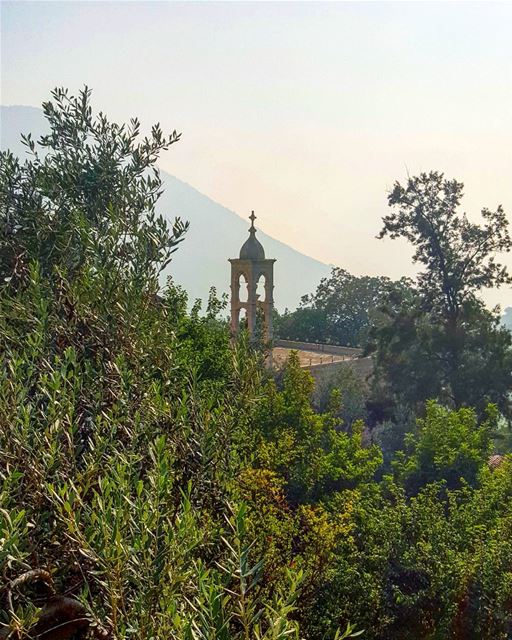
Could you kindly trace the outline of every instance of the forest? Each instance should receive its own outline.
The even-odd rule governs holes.
[[[187,294],[170,279],[163,288],[158,277],[177,251],[187,251],[187,222],[177,219],[170,225],[155,209],[162,187],[156,163],[161,152],[181,143],[179,133],[164,134],[157,124],[145,138],[137,118],[119,126],[93,110],[87,87],[76,96],[57,88],[43,107],[50,133],[37,141],[26,135],[27,159],[0,154],[0,638],[192,640],[339,640],[356,637],[372,640],[505,640],[512,637],[512,334],[501,322],[501,310],[487,308],[480,297],[483,289],[511,285],[512,279],[498,257],[512,247],[507,217],[502,208],[481,210],[479,225],[460,211],[464,185],[435,171],[410,177],[392,188],[379,236],[405,240],[413,247],[418,278],[357,277],[338,267],[294,311],[275,316],[279,337],[362,347],[374,360],[373,376],[363,381],[346,368],[319,389],[293,353],[283,370],[274,371],[265,366],[265,345],[252,344],[244,333],[233,343],[229,331],[225,299],[213,290],[205,303],[187,301]]]

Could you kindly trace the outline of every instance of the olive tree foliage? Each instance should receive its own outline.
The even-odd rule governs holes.
[[[163,217],[155,212],[155,206],[161,194],[162,182],[155,164],[160,153],[178,141],[181,135],[175,132],[166,137],[158,124],[153,126],[150,135],[141,139],[140,122],[134,117],[127,126],[111,123],[103,113],[94,114],[90,102],[91,91],[86,86],[77,97],[70,95],[67,90],[58,88],[51,93],[53,100],[43,103],[43,112],[49,126],[49,133],[36,141],[28,134],[22,137],[29,155],[23,163],[9,151],[0,154],[0,281],[21,284],[28,278],[30,260],[36,258],[42,275],[47,276],[57,267],[70,274],[79,270],[86,263],[114,274],[122,269],[125,275],[135,276],[141,284],[148,276],[150,282],[167,265],[188,226],[178,218],[171,229]]]

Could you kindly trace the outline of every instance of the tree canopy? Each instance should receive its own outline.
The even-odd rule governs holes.
[[[344,269],[333,266],[330,277],[321,280],[315,293],[303,296],[300,308],[292,313],[285,314],[278,319],[277,330],[279,337],[286,339],[328,343],[354,347],[364,346],[371,326],[379,320],[381,304],[393,299],[393,293],[409,288],[410,284],[406,277],[396,283],[386,277],[354,276]]]
[[[414,261],[423,265],[424,269],[418,276],[414,294],[405,303],[383,309],[388,320],[372,329],[372,348],[375,355],[377,382],[387,385],[392,394],[414,405],[434,397],[454,407],[476,406],[482,411],[489,401],[497,403],[503,414],[510,418],[510,390],[512,386],[512,345],[509,333],[500,326],[498,313],[486,309],[480,297],[481,288],[496,287],[512,282],[507,270],[496,258],[496,253],[510,251],[511,243],[507,219],[502,208],[482,210],[483,226],[472,222],[458,211],[464,185],[435,172],[408,179],[406,186],[396,183],[388,198],[392,213],[384,217],[384,226],[379,237],[404,238],[415,247]]]
[[[413,261],[422,264],[425,268],[418,277],[418,288],[427,304],[447,318],[457,318],[465,302],[472,302],[483,288],[498,287],[512,282],[512,278],[505,267],[495,259],[497,253],[510,251],[512,244],[508,222],[503,208],[499,206],[493,211],[487,208],[481,210],[483,225],[471,222],[465,213],[459,211],[464,185],[456,180],[447,180],[441,172],[431,172],[408,178],[405,187],[397,181],[388,197],[388,202],[393,212],[383,217],[384,224],[379,237],[404,238],[410,242],[415,249]]]

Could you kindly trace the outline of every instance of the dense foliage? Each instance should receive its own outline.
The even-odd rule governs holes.
[[[459,209],[464,185],[435,172],[408,179],[406,186],[396,183],[388,198],[392,213],[385,217],[381,237],[404,238],[415,247],[414,260],[424,267],[418,276],[416,289],[399,304],[386,305],[383,311],[387,320],[374,326],[371,332],[376,364],[376,379],[387,395],[406,402],[415,408],[430,398],[436,398],[453,407],[476,406],[481,413],[488,402],[496,403],[506,418],[511,418],[510,390],[512,386],[512,335],[501,325],[499,312],[487,310],[479,296],[481,289],[509,284],[512,280],[506,268],[496,260],[496,252],[509,252],[512,246],[507,218],[501,206],[494,211],[482,209],[483,225],[472,223]]]
[[[300,307],[292,312],[287,311],[276,318],[276,333],[281,339],[334,344],[355,347],[365,346],[370,328],[380,320],[380,308],[384,302],[390,303],[395,297],[397,292],[407,291],[411,284],[404,278],[396,283],[385,277],[355,276],[341,268],[333,267],[330,276],[321,280],[315,293],[303,296]]]
[[[87,90],[76,99],[59,90],[45,109],[52,133],[41,142],[44,153],[22,163],[7,153],[0,155],[0,574],[0,638],[125,638],[193,640],[338,639],[362,634],[366,639],[504,639],[512,634],[512,456],[491,457],[499,416],[495,404],[476,410],[428,401],[418,421],[407,405],[395,410],[392,421],[380,424],[380,441],[389,445],[384,453],[363,421],[372,413],[371,388],[343,369],[332,388],[314,389],[313,380],[293,355],[281,376],[267,371],[263,359],[242,337],[233,345],[214,291],[204,311],[196,304],[189,313],[185,293],[170,282],[162,291],[157,276],[187,229],[179,220],[171,227],[154,212],[161,184],[153,168],[156,154],[179,136],[164,139],[157,126],[148,140],[138,143],[136,122],[128,130],[91,115]],[[474,405],[486,400],[474,386]]]

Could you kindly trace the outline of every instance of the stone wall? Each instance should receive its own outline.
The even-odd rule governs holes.
[[[362,357],[362,349],[334,345],[282,340],[274,340],[276,363],[280,360],[281,366],[285,363],[290,351],[297,351],[302,368],[307,369],[312,375],[318,385],[328,384],[330,378],[334,377],[342,367],[349,367],[360,378],[365,381],[369,379],[373,371],[373,361],[371,357]],[[311,358],[311,354],[319,354],[334,357],[332,362],[322,362],[323,358]]]
[[[313,343],[295,341],[279,340],[274,340],[274,346],[293,350],[318,352],[323,353],[343,356],[347,356],[356,358],[362,355],[362,349],[346,347],[334,345]]]

